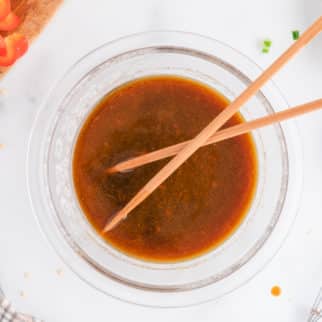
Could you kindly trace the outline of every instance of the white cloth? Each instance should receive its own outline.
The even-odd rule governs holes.
[[[0,287],[0,322],[43,322],[43,321],[31,316],[23,314],[16,312],[12,305],[11,304],[5,297],[4,293],[3,292]]]
[[[309,322],[316,322],[322,319],[322,288],[321,288],[312,308],[310,317],[308,321]]]

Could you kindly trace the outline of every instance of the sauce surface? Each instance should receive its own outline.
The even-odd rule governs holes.
[[[79,202],[88,220],[100,235],[107,221],[131,199],[136,193],[169,159],[152,163],[128,172],[107,175],[105,170],[120,161],[193,138],[203,128],[230,103],[225,98],[211,88],[193,80],[172,76],[156,76],[134,80],[112,91],[97,105],[88,117],[81,130],[75,146],[73,164],[73,173],[74,183]],[[246,215],[253,197],[257,181],[257,159],[252,135],[247,134],[213,145],[201,148],[148,198],[114,229],[102,236],[110,245],[131,256],[145,260],[159,262],[171,262],[192,258],[202,254],[217,246],[229,237],[234,232]],[[223,127],[227,127],[243,122],[241,115],[236,113]]]

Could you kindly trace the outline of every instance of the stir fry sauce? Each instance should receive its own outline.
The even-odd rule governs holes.
[[[174,76],[155,76],[135,80],[123,85],[109,93],[99,102],[88,117],[80,131],[75,147],[73,162],[73,175],[75,188],[81,207],[89,222],[107,243],[128,255],[145,260],[157,262],[170,262],[184,260],[201,255],[222,243],[237,229],[247,213],[256,189],[257,177],[257,157],[252,136],[247,134],[201,148],[188,160],[146,200],[128,215],[127,219],[106,234],[101,233],[105,225],[138,191],[169,159],[158,161],[123,173],[107,174],[106,169],[121,161],[193,138],[217,115],[229,104],[228,100],[213,89],[196,81]],[[245,122],[238,112],[222,128]]]

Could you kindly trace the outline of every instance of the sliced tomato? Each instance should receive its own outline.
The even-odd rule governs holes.
[[[11,12],[4,18],[5,19],[0,20],[0,31],[12,31],[16,29],[19,25],[20,23],[20,19],[15,13]]]
[[[3,18],[7,17],[11,10],[11,1],[9,0],[0,0],[0,20],[5,19]]]
[[[6,55],[2,56],[0,56],[0,66],[2,67],[6,67],[10,66],[28,50],[28,42],[26,38],[22,35],[16,33],[6,37],[4,41],[5,41],[6,49]]]
[[[6,49],[6,45],[3,37],[0,35],[0,56],[2,56],[6,55],[7,50]]]

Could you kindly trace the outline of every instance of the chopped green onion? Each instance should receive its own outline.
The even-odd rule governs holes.
[[[262,49],[262,53],[269,53],[269,47],[263,47]]]
[[[268,39],[267,39],[263,41],[264,47],[271,47],[272,43],[272,41]]]
[[[292,34],[293,40],[295,40],[299,39],[300,35],[300,32],[298,30],[294,30],[293,32],[292,30]]]
[[[263,53],[269,53],[270,49],[271,45],[272,47],[272,41],[270,39],[267,39],[263,40],[262,54]]]

